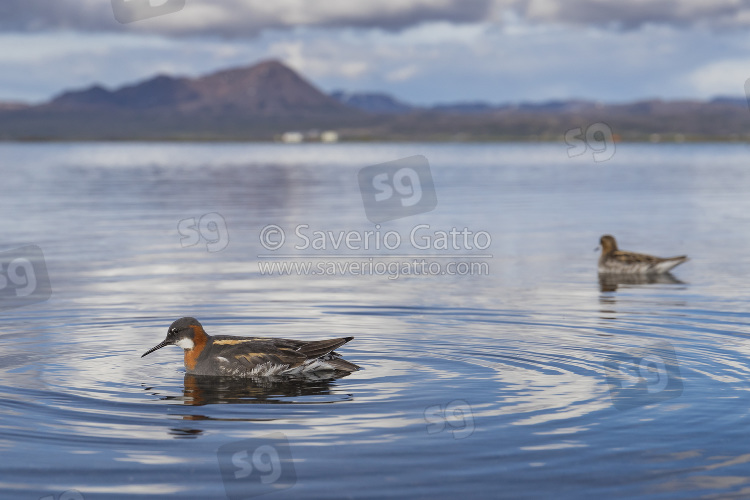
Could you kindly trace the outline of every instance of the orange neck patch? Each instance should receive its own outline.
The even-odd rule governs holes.
[[[207,344],[208,337],[204,330],[199,325],[190,325],[194,332],[193,340],[194,344],[193,348],[184,352],[184,362],[186,367],[190,370],[194,370],[196,366],[198,358]]]

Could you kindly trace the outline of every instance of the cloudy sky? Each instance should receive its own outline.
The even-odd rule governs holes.
[[[647,98],[708,98],[718,95],[742,96],[744,82],[750,75],[750,0],[258,0],[1,0],[0,11],[0,100],[44,101],[63,89],[84,87],[98,82],[111,88],[162,73],[195,76],[228,67],[251,64],[263,59],[278,58],[302,73],[323,90],[383,91],[410,102],[423,104],[482,100],[498,103],[573,98],[618,102]],[[117,21],[114,14],[142,17],[182,1],[186,4],[178,11],[125,24]]]

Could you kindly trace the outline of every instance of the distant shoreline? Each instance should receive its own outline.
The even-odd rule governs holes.
[[[652,99],[618,104],[573,99],[511,105],[495,105],[487,103],[450,103],[424,108],[400,101],[387,94],[335,92],[329,95],[314,86],[301,75],[277,60],[268,60],[249,66],[232,68],[195,78],[160,75],[114,89],[95,84],[83,89],[64,91],[49,101],[38,105],[0,104],[0,141],[27,142],[100,142],[104,141],[171,142],[271,142],[302,143],[403,142],[496,143],[519,142],[565,142],[574,147],[631,142],[708,142],[721,143],[750,141],[750,117],[747,100],[736,97],[725,97],[704,101]]]

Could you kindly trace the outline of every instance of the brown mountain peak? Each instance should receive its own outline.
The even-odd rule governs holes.
[[[264,115],[286,115],[314,113],[352,113],[350,109],[319,90],[293,70],[278,60],[267,60],[251,66],[224,70],[193,80],[192,87],[202,96],[200,107],[207,105],[212,108],[228,108],[248,111]]]
[[[112,91],[96,85],[83,90],[64,93],[51,101],[50,106],[69,110],[80,109],[138,110],[142,111],[223,114],[268,117],[335,116],[358,115],[356,111],[323,93],[293,70],[278,60],[267,60],[251,66],[227,69],[197,78],[181,78],[164,75],[159,75],[137,83],[124,86]]]

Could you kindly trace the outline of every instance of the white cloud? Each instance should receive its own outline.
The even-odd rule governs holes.
[[[411,79],[420,72],[416,65],[409,65],[389,72],[386,76],[386,80],[392,82],[407,81]]]
[[[232,37],[253,37],[265,30],[305,27],[329,27],[374,28],[396,31],[426,23],[443,21],[454,24],[469,23],[501,23],[508,19],[515,18],[537,23],[636,29],[645,25],[706,26],[717,29],[750,27],[750,0],[584,0],[329,0],[321,1],[299,0],[189,0],[182,11],[125,25],[114,21],[110,1],[98,0],[4,0],[0,4],[0,31],[43,31],[63,29],[93,32],[100,31],[149,32],[184,36],[197,35],[214,35]]]
[[[475,22],[485,20],[493,5],[493,0],[331,0],[320,1],[300,0],[224,0],[217,2],[210,0],[188,0],[185,8],[181,11],[124,25],[115,22],[110,2],[99,0],[5,0],[0,5],[0,30],[42,31],[58,29],[71,29],[83,31],[128,31],[186,35],[209,34],[234,37],[255,36],[263,30],[284,28],[291,29],[302,26],[375,28],[397,30],[425,22],[441,20],[453,22]]]
[[[695,90],[695,94],[701,97],[709,97],[718,95],[733,96],[739,96],[743,95],[745,82],[750,76],[750,58],[745,58],[741,59],[737,59],[718,61],[704,65],[696,69],[689,74],[688,80]]]
[[[728,31],[719,35],[706,29],[650,25],[626,31],[601,28],[532,23],[510,16],[501,24],[492,23],[454,24],[443,21],[424,23],[400,30],[309,27],[266,31],[253,38],[194,37],[182,38],[136,33],[54,34],[50,33],[0,34],[0,99],[42,100],[62,90],[102,83],[111,87],[148,78],[158,73],[196,76],[227,67],[246,65],[268,58],[278,58],[292,66],[325,90],[387,91],[404,100],[425,104],[461,100],[485,100],[496,102],[538,101],[572,97],[619,102],[651,97],[708,97],[719,94],[740,95],[747,75],[743,74],[750,44],[750,32]]]

